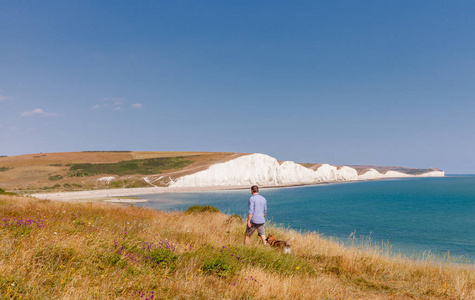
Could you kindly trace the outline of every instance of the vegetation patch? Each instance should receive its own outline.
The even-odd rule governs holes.
[[[8,170],[11,168],[5,167],[0,167],[0,172],[3,172]]]
[[[61,175],[52,175],[54,176],[49,176],[49,180],[54,181],[63,179],[63,176]]]
[[[10,192],[6,192],[4,189],[0,188],[0,195],[17,195],[16,193]]]
[[[306,274],[311,275],[314,273],[314,269],[310,263],[300,257],[286,254],[280,252],[268,247],[226,246],[216,247],[208,245],[199,249],[195,255],[203,260],[202,271],[208,274],[215,275],[219,277],[231,277],[244,267],[258,267],[273,272],[284,275]]]
[[[12,218],[5,217],[0,220],[0,228],[9,230],[13,232],[15,236],[21,236],[28,235],[34,229],[44,227],[45,225],[43,220]]]
[[[165,171],[183,168],[193,163],[193,162],[186,157],[180,156],[178,157],[167,157],[147,159],[122,161],[115,163],[100,163],[94,164],[90,163],[72,164],[71,165],[68,176],[72,177],[77,176],[77,177],[90,176],[101,174],[113,174],[121,176],[126,175],[140,174],[142,175],[159,174]]]
[[[136,188],[140,187],[149,186],[146,182],[142,181],[132,180],[128,180],[124,179],[126,180],[119,180],[111,182],[109,187],[114,188]]]
[[[227,224],[229,224],[238,223],[238,224],[243,222],[243,220],[241,216],[237,214],[233,214],[227,218],[226,223]]]
[[[56,189],[61,187],[61,186],[60,184],[56,184],[52,186],[45,186],[42,188],[43,190]]]
[[[221,211],[215,207],[207,205],[208,206],[195,205],[190,207],[184,212],[187,213],[200,213],[209,212],[214,213],[218,213]]]
[[[437,170],[432,168],[430,169],[422,169],[404,168],[394,168],[393,171],[403,172],[403,173],[411,175],[419,175],[435,171],[437,171]]]
[[[211,274],[216,275],[219,277],[226,277],[232,275],[234,275],[237,269],[237,263],[233,260],[225,259],[222,257],[218,257],[210,259],[209,260],[205,262],[202,268],[203,271],[207,274]]]

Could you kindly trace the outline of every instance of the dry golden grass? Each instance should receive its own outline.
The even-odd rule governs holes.
[[[417,261],[401,258],[387,258],[376,250],[370,251],[343,246],[313,233],[300,233],[270,225],[266,230],[284,239],[294,236],[292,254],[286,255],[261,244],[254,234],[251,246],[242,246],[245,225],[239,218],[219,213],[165,213],[142,208],[115,206],[109,204],[54,202],[14,196],[0,196],[0,297],[16,299],[137,299],[151,298],[158,299],[398,299],[475,299],[475,269],[473,265],[461,265],[423,260]]]

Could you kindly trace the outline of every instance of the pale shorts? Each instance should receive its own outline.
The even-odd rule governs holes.
[[[263,224],[256,224],[251,222],[251,227],[248,227],[246,223],[246,229],[245,234],[249,236],[251,236],[256,229],[257,229],[258,233],[258,235],[265,235],[265,223]]]

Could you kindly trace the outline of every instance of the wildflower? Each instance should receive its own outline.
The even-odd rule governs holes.
[[[298,270],[299,268],[297,265],[296,269]]]

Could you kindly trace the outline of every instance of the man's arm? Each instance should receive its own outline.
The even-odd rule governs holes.
[[[251,227],[251,220],[254,212],[255,206],[255,201],[254,203],[252,196],[249,200],[249,208],[248,213],[247,226],[250,227]]]

